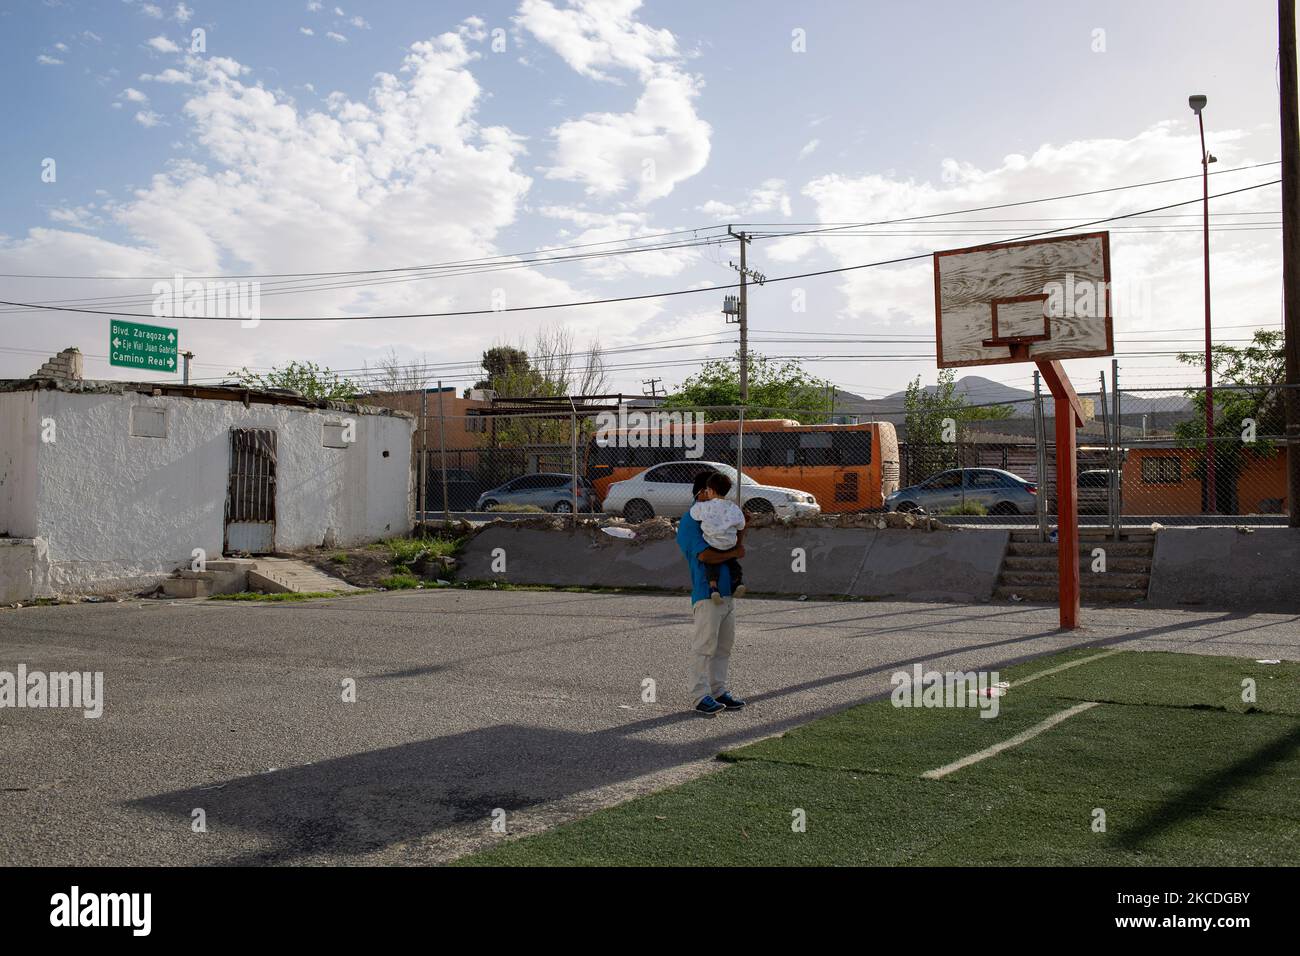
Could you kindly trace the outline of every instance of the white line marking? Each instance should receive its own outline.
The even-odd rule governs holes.
[[[1005,741],[941,767],[925,772],[920,776],[926,779],[939,779],[956,771],[1026,742],[1071,717],[1098,705],[1098,702],[1083,702],[1053,715],[1039,723]]]
[[[1011,682],[1010,687],[1016,687],[1031,682],[1040,678],[1058,673],[1065,670],[1120,653],[1120,649],[1111,649],[1098,654],[1065,663]]]

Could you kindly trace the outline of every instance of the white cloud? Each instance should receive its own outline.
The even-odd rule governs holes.
[[[136,113],[134,119],[141,125],[147,128],[151,128],[159,125],[161,119],[160,115],[151,110],[145,110]]]
[[[476,16],[470,16],[462,20],[458,30],[462,35],[476,42],[480,42],[487,37],[486,24],[482,18]]]
[[[573,222],[582,231],[565,237],[565,244],[591,247],[598,243],[605,249],[639,246],[646,243],[628,243],[632,238],[656,232],[646,214],[635,212],[607,213],[562,206],[546,206],[538,210],[543,216]],[[669,249],[641,252],[583,261],[582,268],[588,273],[608,280],[630,275],[654,277],[678,276],[690,264],[698,260],[699,252],[685,249]]]
[[[60,59],[44,54],[37,55],[36,61],[38,64],[51,66],[56,65],[62,65],[64,61]]]
[[[715,220],[728,220],[738,218],[740,214],[739,208],[733,205],[714,200],[709,200],[697,208],[706,215]]]
[[[633,19],[641,0],[575,0],[572,6],[561,10],[547,0],[523,0],[518,20],[522,27],[559,54],[576,72],[599,81],[618,81],[607,69],[632,70],[644,86],[631,112],[600,112],[565,121],[551,131],[555,141],[554,164],[543,171],[548,178],[574,181],[585,186],[589,195],[612,197],[636,185],[637,201],[644,203],[669,195],[678,183],[702,171],[709,157],[711,126],[697,115],[694,104],[702,81],[676,68],[677,42],[670,31],[651,28]]]
[[[132,102],[144,103],[148,101],[148,96],[142,92],[136,89],[128,87],[122,91],[121,97],[126,100]]]
[[[143,3],[140,8],[142,14],[155,19],[162,19],[164,16],[164,12],[159,6],[148,3]]]
[[[820,143],[820,139],[814,138],[802,147],[798,155],[799,160],[804,159],[811,155],[818,147]]]
[[[562,9],[547,0],[523,0],[519,10],[518,23],[558,54],[576,71],[593,79],[617,82],[601,68],[610,67],[629,69],[641,75],[650,74],[658,60],[677,57],[676,39],[668,29],[655,30],[635,20],[633,16],[641,4],[641,0],[574,0],[572,6]]]
[[[307,36],[314,36],[314,30],[308,27],[303,26],[299,28],[300,33]]]
[[[66,52],[69,48],[65,43],[61,42],[57,42],[54,44],[54,48],[62,52]]]
[[[786,189],[786,183],[780,179],[768,179],[755,189],[751,190],[746,207],[749,214],[777,212],[786,217],[791,215],[791,201]]]
[[[469,68],[478,55],[454,32],[412,45],[397,71],[377,74],[367,97],[329,96],[327,108],[307,107],[243,78],[248,69],[233,61],[187,57],[185,66],[195,80],[179,118],[189,131],[186,158],[173,160],[104,216],[127,239],[112,243],[73,229],[32,229],[22,238],[0,237],[0,271],[125,275],[206,272],[276,273],[389,267],[500,254],[498,236],[516,221],[532,181],[518,166],[524,144],[510,129],[482,121],[485,95]],[[389,346],[455,359],[481,351],[485,340],[517,341],[537,327],[536,313],[488,314],[469,320],[417,320],[376,323],[264,323],[247,331],[226,323],[181,320],[187,342],[211,364],[267,366],[300,356],[347,368],[380,356]],[[512,305],[590,299],[590,290],[538,269],[277,296],[262,292],[263,316],[491,309],[495,289]],[[580,342],[599,329],[609,340],[651,320],[663,307],[654,301],[594,309],[559,310],[550,316],[566,323]],[[51,341],[78,341],[85,322],[54,316],[44,328]],[[104,295],[102,283],[72,283],[60,293],[71,297]],[[11,288],[14,298],[48,298],[48,291],[27,280]],[[27,358],[0,355],[0,366],[17,372],[30,364]],[[117,292],[148,294],[149,284],[124,283]],[[106,365],[90,363],[89,375],[113,375]]]
[[[649,80],[631,113],[593,113],[565,122],[551,132],[555,139],[555,164],[544,171],[548,178],[581,182],[592,196],[612,196],[636,185],[638,201],[646,202],[669,195],[678,183],[698,173],[706,165],[710,149],[710,125],[694,113],[695,82],[687,75],[667,70],[663,75]]]
[[[173,68],[169,68],[158,74],[141,74],[138,79],[143,82],[156,82],[168,84],[189,84],[193,82],[193,78],[187,73],[182,72]]]
[[[179,47],[176,43],[164,36],[160,35],[152,38],[147,41],[147,45],[158,52],[163,53],[174,53],[179,52]]]
[[[815,203],[820,221],[875,222],[1073,193],[1177,176],[1185,172],[1185,156],[1200,148],[1193,127],[1166,121],[1126,139],[1095,139],[1044,145],[1028,154],[1011,154],[986,169],[955,158],[944,161],[935,180],[920,181],[879,174],[821,176],[808,183],[802,193]],[[838,282],[845,306],[842,315],[860,324],[933,326],[933,279],[929,251],[1005,240],[1047,229],[1189,199],[1187,183],[1171,184],[977,214],[959,223],[935,221],[873,228],[872,235],[832,235],[785,240],[764,247],[768,262],[786,261],[819,249],[842,266],[920,254],[918,262],[846,272]],[[1165,221],[1136,219],[1096,229],[1111,229],[1112,270],[1115,283],[1146,283],[1156,313],[1136,321],[1117,314],[1116,332],[1183,325],[1199,308],[1199,232],[1133,232],[1169,224]],[[1232,313],[1242,322],[1275,321],[1278,265],[1274,242],[1266,234],[1240,233],[1215,238],[1222,276],[1231,274],[1238,287]],[[1216,151],[1225,167],[1251,161],[1239,147],[1245,134],[1229,130],[1216,133]],[[1273,200],[1264,191],[1219,200],[1223,211],[1257,208]]]
[[[353,26],[359,29],[370,29],[370,24],[362,17],[358,15],[351,18],[350,23]]]
[[[319,12],[322,8],[322,3],[318,0],[309,0],[306,5],[306,9],[310,12]]]
[[[49,210],[49,216],[52,221],[77,229],[92,229],[103,222],[94,212],[95,204],[90,204],[85,206],[71,207],[60,207]]]
[[[183,2],[177,4],[172,17],[178,22],[183,24],[188,22],[192,18],[194,11]]]
[[[327,38],[331,39],[339,43],[347,43],[347,37],[332,31],[325,33]]]
[[[711,199],[697,209],[716,221],[734,220],[746,216],[776,212],[788,217],[792,213],[791,201],[785,180],[773,178],[764,181],[757,187],[750,190],[743,201],[734,204]]]
[[[84,38],[96,43],[102,42],[102,37],[90,30],[84,30],[81,35]]]

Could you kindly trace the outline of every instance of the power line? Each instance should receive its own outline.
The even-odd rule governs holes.
[[[643,294],[539,305],[439,312],[341,316],[285,317],[264,317],[261,321],[349,321],[463,317],[501,313],[529,312],[612,304],[728,290],[740,287],[738,283]],[[767,278],[767,282],[781,282],[818,277],[930,258],[933,253],[921,253],[901,257],[786,276]],[[1041,231],[1002,241],[1009,242],[1020,241],[1126,219],[1152,212],[1193,204],[1203,200],[1195,199],[1160,206],[1147,210],[1103,218],[1071,226]],[[0,299],[0,304],[44,311],[59,311],[133,318],[152,318],[152,315],[94,309],[46,306]],[[1279,179],[1217,194],[1209,198],[1219,198],[1279,184]],[[185,317],[193,320],[212,321],[242,321],[240,316],[227,317]]]
[[[881,221],[832,226],[804,231],[794,235],[807,235],[838,231],[842,229],[924,220],[946,216],[1016,207],[1043,202],[1050,202],[1103,194],[1137,188],[1141,188],[1203,178],[1201,174],[1193,175],[1099,189],[1054,197],[1049,199],[1017,201],[973,208],[954,213],[936,213]],[[1209,175],[1221,175],[1271,166],[1279,165],[1280,161],[1262,163],[1216,171]],[[762,225],[755,223],[741,223],[746,226]]]

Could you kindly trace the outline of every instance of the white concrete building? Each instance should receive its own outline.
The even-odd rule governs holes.
[[[311,401],[292,393],[250,391],[241,388],[37,378],[0,381],[0,604],[43,597],[148,588],[178,568],[190,566],[196,548],[212,559],[227,552],[272,553],[312,546],[346,546],[409,533],[413,517],[411,447],[414,418],[403,412],[344,403]]]

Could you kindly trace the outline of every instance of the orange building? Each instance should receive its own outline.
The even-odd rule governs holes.
[[[1206,512],[1200,466],[1204,458],[1203,450],[1170,445],[1150,445],[1127,449],[1122,475],[1123,513],[1133,515],[1192,515]],[[1236,514],[1276,514],[1286,511],[1285,452],[1277,448],[1262,453],[1243,448],[1240,453],[1246,458],[1230,493],[1222,488],[1217,493],[1220,503],[1218,511]]]
[[[469,399],[458,396],[455,387],[444,386],[441,391],[435,387],[424,390],[379,393],[358,397],[357,402],[404,411],[416,416],[416,426],[413,435],[413,447],[417,450],[424,446],[432,453],[439,452],[441,439],[445,436],[445,448],[450,451],[481,448],[485,443],[488,421],[474,414],[478,410],[492,408],[492,401],[484,399]],[[421,421],[422,395],[424,399],[424,417]]]

